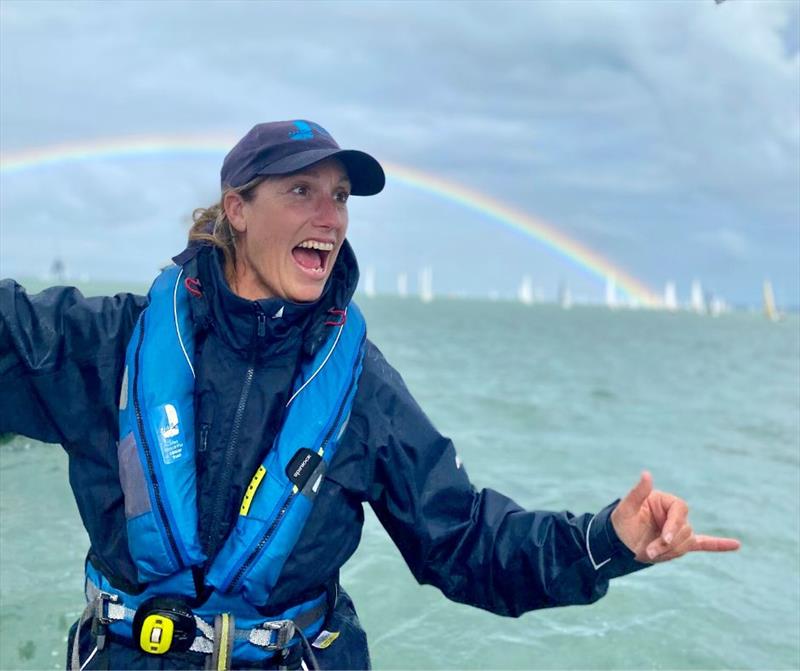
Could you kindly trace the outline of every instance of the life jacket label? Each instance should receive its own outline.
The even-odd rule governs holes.
[[[323,459],[320,455],[308,448],[301,448],[294,456],[289,463],[285,472],[290,481],[296,486],[298,490],[302,490],[319,463]]]
[[[184,448],[184,444],[181,434],[181,428],[178,415],[176,408],[173,404],[167,403],[157,408],[158,428],[157,435],[162,458],[164,464],[170,464],[178,460],[183,456]]]

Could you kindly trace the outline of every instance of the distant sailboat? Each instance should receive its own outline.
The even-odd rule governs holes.
[[[606,306],[613,309],[617,307],[616,283],[614,276],[606,276],[605,299]]]
[[[371,298],[376,295],[375,284],[375,269],[372,267],[367,267],[364,274],[363,283],[363,292],[367,297]]]
[[[763,303],[765,316],[771,321],[775,322],[780,320],[781,316],[776,307],[773,288],[770,280],[765,280],[763,284]]]
[[[419,294],[421,301],[427,303],[433,301],[432,276],[432,267],[427,266],[421,270],[419,274]]]
[[[518,298],[520,302],[526,305],[531,305],[534,301],[534,294],[531,276],[525,275],[522,279],[522,281],[518,289]]]
[[[402,297],[406,297],[408,293],[408,278],[406,273],[400,273],[397,277],[397,292],[398,296]]]
[[[717,296],[712,296],[708,302],[708,310],[710,315],[717,317],[724,313],[728,311],[728,306],[726,302],[721,297]]]
[[[674,311],[678,308],[677,299],[676,284],[672,280],[665,285],[664,294],[664,307],[668,310]]]
[[[566,283],[562,283],[559,288],[558,296],[559,300],[559,304],[562,309],[570,309],[572,306],[572,298],[570,290]]]
[[[702,314],[706,313],[706,306],[705,299],[701,283],[697,280],[693,280],[691,287],[690,302],[691,309],[698,314]]]

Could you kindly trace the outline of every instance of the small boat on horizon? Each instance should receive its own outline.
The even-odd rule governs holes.
[[[776,322],[781,320],[783,316],[777,309],[772,284],[770,280],[765,280],[763,284],[763,307],[765,316],[772,322]]]

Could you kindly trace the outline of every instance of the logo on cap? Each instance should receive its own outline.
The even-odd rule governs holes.
[[[310,123],[301,120],[291,122],[298,129],[289,133],[290,140],[300,140],[304,141],[313,139],[315,133],[328,137],[331,137],[326,130],[317,124]]]

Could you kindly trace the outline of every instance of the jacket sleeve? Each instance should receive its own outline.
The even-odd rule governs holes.
[[[139,313],[146,303],[145,297],[128,294],[105,297],[86,298],[75,288],[53,287],[31,297],[13,280],[3,280],[0,284],[0,433],[16,433],[46,442],[68,445],[79,442],[90,432],[117,426],[117,397],[124,366],[124,351]]]
[[[354,419],[357,432],[373,452],[367,498],[419,583],[436,585],[448,598],[504,615],[516,616],[533,609],[594,602],[606,593],[610,579],[645,567],[618,538],[609,519],[617,501],[595,515],[587,514],[576,516],[568,512],[526,511],[507,497],[491,489],[477,490],[472,486],[450,440],[439,434],[410,394],[398,373],[388,364],[374,345],[368,344]]]

